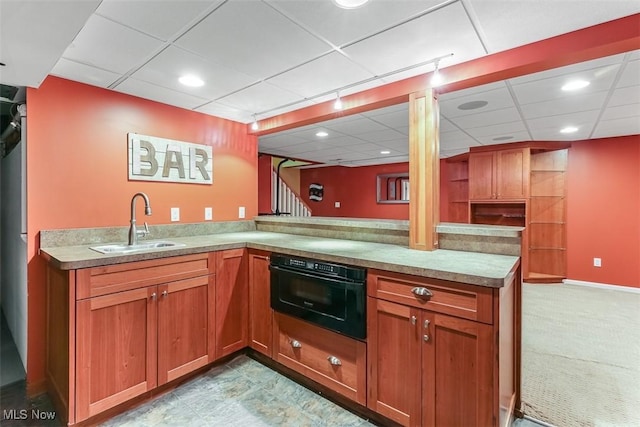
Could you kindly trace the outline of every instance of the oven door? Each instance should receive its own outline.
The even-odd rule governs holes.
[[[364,339],[366,334],[365,303],[365,290],[364,283],[355,283],[278,266],[271,265],[271,307],[275,310],[325,327],[352,337]]]

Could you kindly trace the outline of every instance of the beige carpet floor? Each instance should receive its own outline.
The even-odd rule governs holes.
[[[640,426],[640,294],[572,285],[539,285],[523,284],[522,407],[526,415],[559,427],[587,426],[606,427]]]

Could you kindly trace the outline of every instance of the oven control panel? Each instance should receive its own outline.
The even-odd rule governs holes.
[[[366,269],[358,267],[331,263],[321,262],[317,260],[293,257],[277,254],[272,254],[271,259],[272,264],[285,267],[289,267],[302,270],[311,271],[323,274],[354,280],[364,280],[366,273]]]

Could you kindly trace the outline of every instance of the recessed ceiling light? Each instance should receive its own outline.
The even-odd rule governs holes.
[[[367,4],[368,0],[333,0],[336,5],[342,8],[347,9],[354,9],[363,6],[366,2]]]
[[[478,100],[476,101],[472,101],[461,104],[457,107],[458,109],[463,110],[469,110],[478,109],[488,105],[488,102],[483,100]]]
[[[328,133],[325,131],[318,131],[315,135],[319,137],[324,137],[328,136]]]
[[[560,133],[566,134],[571,133],[578,131],[578,128],[574,126],[569,126],[562,128],[560,131]]]
[[[590,83],[589,81],[583,80],[572,80],[563,85],[561,88],[564,91],[572,91],[581,89],[589,85]]]
[[[180,83],[186,86],[193,87],[200,87],[204,85],[204,81],[198,77],[194,75],[185,75],[181,77],[180,76],[179,81]]]
[[[379,154],[386,154],[384,155],[389,154],[392,153],[388,150],[383,150],[379,152],[381,153]]]
[[[501,137],[497,137],[493,138],[493,141],[504,141],[509,140],[514,138],[514,136],[499,136]]]

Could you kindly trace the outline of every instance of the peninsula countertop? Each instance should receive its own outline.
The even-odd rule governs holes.
[[[414,250],[402,245],[331,238],[263,231],[242,231],[183,237],[172,237],[168,240],[183,244],[185,246],[154,249],[124,254],[102,254],[91,249],[89,245],[44,247],[40,249],[40,253],[53,267],[63,270],[79,269],[152,259],[246,247],[252,249],[256,249],[358,266],[495,288],[504,286],[515,273],[519,264],[519,257],[513,256],[439,249],[432,251]]]

